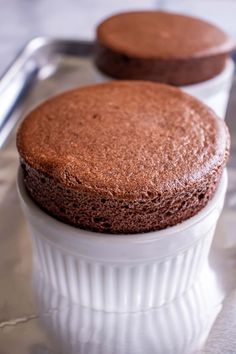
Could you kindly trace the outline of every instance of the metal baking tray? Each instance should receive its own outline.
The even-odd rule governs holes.
[[[0,81],[0,267],[0,354],[54,354],[58,353],[97,354],[155,354],[236,353],[236,167],[236,120],[234,116],[236,109],[236,79],[233,86],[227,117],[232,139],[232,148],[231,157],[228,167],[229,183],[224,210],[219,222],[211,251],[209,263],[196,290],[173,303],[147,313],[118,315],[101,313],[69,304],[61,298],[42,282],[39,275],[34,273],[30,239],[25,220],[20,208],[15,183],[18,164],[18,158],[15,146],[15,133],[17,124],[28,111],[49,97],[72,88],[96,82],[98,74],[93,64],[93,43],[58,39],[36,38],[27,45],[12,64]]]

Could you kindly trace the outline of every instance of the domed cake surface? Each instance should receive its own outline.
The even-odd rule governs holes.
[[[112,77],[119,79],[125,79],[148,80],[182,86],[201,82],[209,79],[219,74],[224,69],[226,61],[235,47],[234,41],[224,32],[219,28],[209,23],[199,19],[183,15],[165,12],[155,11],[141,11],[135,12],[121,13],[108,18],[101,23],[97,29],[97,45],[96,64],[102,72]]]
[[[17,142],[25,184],[30,195],[40,207],[53,216],[60,220],[80,228],[101,232],[124,234],[146,232],[165,228],[179,223],[198,213],[213,196],[229,154],[229,136],[225,123],[216,117],[212,111],[199,101],[177,89],[166,85],[139,81],[117,81],[86,87],[64,93],[45,102],[30,113],[23,122],[18,132]]]

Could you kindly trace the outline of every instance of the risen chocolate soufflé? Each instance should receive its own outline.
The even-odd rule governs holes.
[[[229,135],[224,121],[217,118],[213,112],[199,101],[175,88],[165,85],[139,81],[116,81],[77,89],[53,98],[41,105],[29,114],[23,122],[18,132],[17,143],[25,184],[29,194],[40,207],[54,217],[76,227],[99,232],[125,234],[145,232],[162,229],[180,223],[198,213],[214,195],[229,154]]]
[[[148,80],[180,86],[192,84],[207,80],[219,74],[224,68],[227,60],[234,48],[235,44],[231,38],[221,30],[215,26],[202,20],[182,15],[170,13],[154,11],[147,11],[143,12],[132,12],[115,15],[107,19],[100,24],[97,29],[97,42],[96,65],[102,72],[112,77],[119,79],[125,79]]]

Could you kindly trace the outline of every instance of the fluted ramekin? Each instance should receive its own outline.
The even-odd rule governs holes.
[[[63,223],[48,215],[35,204],[26,192],[21,171],[18,176],[18,189],[23,208],[31,230],[36,265],[43,276],[60,294],[83,306],[99,310],[115,312],[133,312],[156,307],[171,301],[184,292],[193,284],[207,260],[210,247],[217,221],[222,209],[227,185],[227,173],[224,171],[218,188],[212,200],[196,215],[180,224],[160,231],[131,235],[123,235],[101,234],[78,229]]]
[[[147,311],[132,313],[107,313],[103,311],[97,311],[74,304],[69,303],[67,299],[61,296],[42,280],[44,279],[36,272],[33,278],[35,301],[40,314],[40,322],[51,341],[61,354],[76,354],[80,353],[107,354],[175,354],[191,353],[200,350],[221,307],[223,296],[222,292],[212,272],[206,267],[203,274],[187,292],[167,305]]]
[[[234,74],[234,67],[235,69],[234,61],[230,58],[227,62],[224,70],[219,74],[213,78],[203,82],[191,85],[184,86],[180,87],[183,91],[197,98],[213,109],[218,116],[223,119],[225,118],[226,111],[228,104],[229,96],[233,80]],[[111,80],[111,78],[102,73],[97,69],[95,69],[95,81],[99,83],[106,81]]]

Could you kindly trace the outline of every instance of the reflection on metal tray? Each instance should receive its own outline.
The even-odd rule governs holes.
[[[236,353],[235,333],[236,313],[236,295],[234,291],[236,287],[236,142],[236,120],[233,115],[236,110],[236,81],[233,87],[227,119],[232,139],[232,151],[229,167],[229,186],[224,211],[218,225],[210,258],[210,267],[205,270],[203,276],[191,291],[167,306],[146,313],[119,315],[102,313],[70,305],[49,288],[32,269],[31,245],[26,223],[20,208],[15,185],[18,161],[15,145],[15,126],[24,114],[49,97],[71,88],[96,82],[99,75],[93,65],[92,54],[93,47],[92,43],[38,38],[29,43],[0,82],[1,107],[0,116],[0,186],[0,354],[54,354],[58,353],[111,354],[158,354],[195,353],[200,350],[209,353]],[[224,297],[223,309],[208,339],[206,339],[218,313],[221,309]],[[222,329],[226,330],[227,336],[222,335]]]

